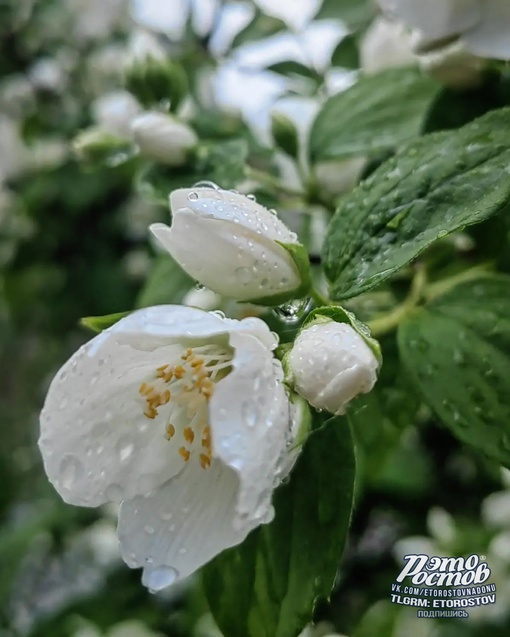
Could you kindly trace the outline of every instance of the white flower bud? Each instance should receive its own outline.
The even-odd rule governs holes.
[[[197,187],[190,189],[180,189],[171,193],[170,200],[173,221],[171,228],[161,224],[152,225],[151,230],[162,245],[189,275],[208,288],[224,296],[241,301],[251,301],[262,304],[274,304],[302,296],[309,287],[308,258],[296,235],[292,232],[271,212],[248,197],[234,192],[207,187]]]
[[[344,414],[348,403],[359,394],[369,392],[376,382],[379,363],[375,354],[362,336],[350,324],[331,321],[318,322],[304,328],[299,334],[287,358],[288,368],[293,377],[295,389],[317,409],[326,410],[336,415]]]
[[[173,166],[185,164],[188,153],[197,144],[198,139],[195,133],[190,127],[163,113],[148,111],[135,118],[132,124],[132,129],[135,140],[143,154],[157,161]]]

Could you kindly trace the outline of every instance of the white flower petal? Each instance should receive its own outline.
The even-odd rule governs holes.
[[[479,0],[378,0],[382,9],[390,14],[402,18],[406,24],[419,30],[426,39],[435,40],[462,33],[477,24],[481,17],[481,4]]]
[[[255,233],[275,241],[286,243],[297,243],[296,234],[290,231],[284,223],[278,218],[276,214],[272,214],[263,206],[246,196],[232,191],[202,187],[202,188],[179,189],[172,192],[170,196],[170,205],[173,213],[181,210],[188,209],[206,218],[210,217],[216,220],[233,222]]]
[[[152,377],[159,366],[166,364],[192,342],[202,342],[215,335],[225,335],[232,331],[245,332],[259,340],[267,350],[276,346],[276,340],[264,322],[255,318],[240,321],[225,319],[220,315],[182,306],[158,306],[134,312],[84,345],[61,369],[51,384],[41,416],[41,432],[40,445],[49,479],[67,502],[85,506],[95,506],[108,501],[118,501],[148,492],[164,482],[181,470],[184,463],[178,453],[178,445],[169,444],[165,437],[164,412],[151,421],[144,416],[145,401],[139,392],[141,383]]]
[[[233,525],[239,481],[235,473],[218,461],[214,461],[209,469],[204,471],[197,462],[190,462],[181,474],[163,485],[148,497],[138,497],[132,500],[123,502],[120,511],[118,531],[123,559],[132,567],[144,567],[143,583],[154,591],[160,590],[191,574],[223,550],[239,543],[244,539],[250,529],[235,530]]]
[[[236,471],[240,479],[237,507],[238,516],[235,520],[236,527],[241,528],[270,521],[273,512],[270,505],[273,488],[285,457],[290,427],[289,403],[282,383],[283,373],[280,362],[274,359],[259,341],[251,336],[237,332],[230,335],[230,345],[234,348],[233,371],[217,385],[215,393],[210,402],[210,420],[212,432],[213,457],[220,458],[222,462]]]
[[[169,228],[163,224],[155,224],[150,227],[155,236],[187,273],[207,287],[224,296],[234,298],[239,301],[247,301],[284,293],[298,288],[301,282],[297,270],[285,249],[272,241],[259,236],[241,226],[226,221],[220,229],[216,220],[204,218],[192,212],[180,211],[174,214],[172,227]],[[192,242],[186,243],[181,240],[183,234],[192,237]],[[214,267],[212,267],[211,242],[214,241]],[[266,261],[262,261],[264,252]]]
[[[273,0],[254,0],[255,4],[265,13],[280,19],[293,29],[298,30],[304,28],[309,21],[314,17],[321,5],[321,0],[279,0],[276,2]]]
[[[468,50],[474,54],[483,57],[510,60],[510,2],[507,0],[484,0],[481,22],[474,28],[464,33],[463,40]]]
[[[150,421],[144,416],[144,401],[139,392],[140,385],[160,366],[175,356],[176,346],[162,346],[154,348],[151,337],[132,336],[111,332],[100,335],[79,349],[61,369],[51,384],[41,416],[41,437],[39,443],[43,455],[46,473],[57,490],[66,502],[84,506],[96,506],[105,502],[121,500],[151,490],[183,469],[183,463],[178,454],[178,447],[165,441],[165,425],[158,420]]]
[[[180,39],[184,33],[190,9],[189,0],[153,0],[131,0],[131,13],[134,21],[138,24],[150,30],[168,35],[172,39]]]

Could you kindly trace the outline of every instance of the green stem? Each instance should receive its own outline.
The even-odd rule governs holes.
[[[484,262],[486,263],[479,264],[450,277],[438,281],[427,286],[423,296],[428,301],[432,300],[445,293],[457,285],[480,277],[484,275],[490,274],[494,267],[494,262]]]
[[[304,196],[302,192],[286,185],[276,177],[270,174],[252,167],[250,166],[246,166],[245,171],[246,177],[253,179],[264,185],[269,186],[283,193],[294,196],[300,197]]]
[[[387,314],[377,317],[368,323],[373,337],[379,337],[396,329],[409,312],[417,306],[422,297],[426,283],[426,272],[424,267],[419,267],[413,280],[409,294],[403,303],[399,305]]]
[[[311,291],[310,289],[310,294],[318,306],[332,305],[332,303],[330,299],[329,299],[316,289],[312,287]]]

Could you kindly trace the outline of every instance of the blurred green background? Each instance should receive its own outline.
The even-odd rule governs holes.
[[[104,92],[121,87],[117,55],[132,34],[126,2],[111,0],[0,0],[0,637],[81,636],[143,637],[154,632],[171,636],[214,635],[198,581],[152,596],[140,584],[140,574],[125,567],[118,555],[115,534],[115,509],[88,510],[65,505],[46,479],[37,447],[39,413],[51,376],[89,335],[79,324],[80,318],[132,309],[154,257],[145,232],[150,221],[167,218],[164,207],[144,202],[133,189],[134,166],[131,161],[104,170],[86,171],[74,159],[69,146],[77,131],[93,122],[92,103]],[[337,586],[329,604],[323,602],[316,608],[316,620],[352,637],[505,637],[510,634],[510,479],[455,440],[422,409],[416,422],[405,421],[397,428],[387,423],[392,445],[383,457],[371,431],[361,432],[364,449],[355,518]],[[498,604],[463,620],[421,620],[389,603],[390,587],[400,569],[396,557],[416,547],[443,555],[466,552],[486,555],[498,588]],[[367,2],[325,2],[322,16],[335,19],[335,6],[366,16]],[[192,40],[197,50],[207,49],[206,36]]]

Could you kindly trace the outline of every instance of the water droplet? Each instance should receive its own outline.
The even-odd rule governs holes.
[[[235,274],[236,277],[240,283],[247,284],[251,281],[252,277],[252,272],[249,268],[245,267],[240,267],[236,269]]]
[[[155,530],[151,525],[145,525],[144,527],[144,531],[148,534],[150,535],[154,534]]]
[[[155,568],[150,569],[150,571],[146,572],[144,576],[145,582],[144,582],[150,591],[150,592],[155,593],[173,584],[178,579],[179,575],[178,571],[172,567],[163,565]]]
[[[223,319],[227,318],[224,312],[219,310],[214,310],[216,311],[212,311],[211,314],[215,315],[220,318]]]
[[[195,282],[195,288],[198,290],[204,290],[205,288],[205,286],[199,282]]]
[[[67,454],[62,460],[59,467],[60,483],[64,489],[71,490],[78,479],[79,480],[83,473],[83,466],[77,457],[71,454]]]
[[[209,180],[201,180],[197,182],[191,187],[196,188],[210,188],[218,191],[221,190],[220,186],[216,184],[216,183]],[[198,199],[198,194],[197,197]]]
[[[194,192],[192,192],[188,194],[188,199],[192,201],[198,200],[199,196],[198,193]]]
[[[247,426],[251,427],[255,426],[259,418],[259,408],[253,400],[245,400],[242,405],[242,417]]]
[[[184,548],[185,547],[179,549],[179,554],[184,555],[186,554],[187,550],[188,549]]]
[[[92,376],[90,381],[90,385],[93,386],[95,385],[99,378],[99,373],[98,375],[97,373]]]
[[[171,519],[172,517],[172,513],[167,511],[163,511],[162,510],[161,515],[162,520],[167,521]]]
[[[256,202],[256,196],[253,194],[249,194],[245,196],[248,197],[246,198],[252,201]]]
[[[134,444],[130,439],[126,438],[121,438],[118,443],[117,448],[121,462],[123,462],[130,458],[133,452],[134,448]]]
[[[284,304],[273,310],[276,315],[283,321],[289,324],[296,323],[305,315],[310,303],[310,299],[297,299]]]
[[[273,216],[277,216],[278,213],[277,212],[275,209],[269,209],[269,211]]]

